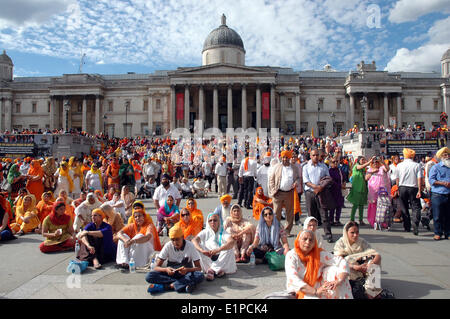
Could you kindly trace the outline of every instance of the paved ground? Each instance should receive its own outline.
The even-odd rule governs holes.
[[[181,294],[170,292],[154,296],[146,293],[145,271],[132,274],[116,269],[112,263],[108,264],[101,270],[89,269],[81,275],[79,282],[65,272],[69,260],[74,257],[73,252],[44,255],[39,251],[38,246],[42,240],[41,235],[32,234],[23,236],[16,240],[0,244],[0,298],[24,299],[47,298],[55,299],[90,298],[105,299],[109,298],[132,299],[177,299],[181,298],[202,299],[216,299],[220,298],[237,299],[262,298],[270,292],[285,290],[285,272],[273,272],[265,265],[259,265],[253,268],[245,264],[239,264],[237,273],[215,281],[202,283],[192,295]],[[421,228],[419,236],[404,232],[400,224],[395,224],[392,230],[388,232],[375,231],[368,228],[362,228],[360,234],[382,254],[382,286],[388,288],[394,292],[397,298],[450,298],[450,240],[445,240],[438,242],[433,241],[431,232]],[[219,204],[218,198],[211,194],[209,198],[198,200],[198,205],[205,216]],[[350,208],[344,208],[341,221],[344,223],[349,220]],[[147,211],[151,207],[150,212],[156,221],[154,206],[149,200],[145,200]],[[332,227],[334,238],[336,241],[342,234],[342,228]],[[251,211],[244,209],[244,215],[250,219]],[[326,249],[332,251],[333,245],[325,242]],[[290,238],[289,243],[292,248],[294,238]],[[298,232],[300,227],[295,225],[294,232]],[[305,219],[306,213],[303,213],[301,220]],[[185,207],[185,199],[180,206]],[[303,212],[307,211],[302,203]],[[167,242],[167,236],[161,239]]]

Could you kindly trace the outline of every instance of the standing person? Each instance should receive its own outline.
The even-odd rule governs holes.
[[[449,157],[450,151],[448,147],[444,147],[439,150],[435,156],[441,161],[430,169],[429,182],[431,186],[431,199],[433,216],[434,226],[434,240],[440,240],[443,236],[448,239],[450,232],[450,155]]]
[[[101,170],[99,168],[97,163],[93,163],[91,167],[90,171],[87,172],[85,179],[86,188],[88,191],[92,191],[99,190],[103,193],[103,182]]]
[[[120,189],[120,179],[119,175],[120,167],[118,159],[114,157],[111,162],[106,171],[107,181],[108,188],[109,188],[113,187],[116,191]]]
[[[203,175],[208,182],[209,185],[208,188],[211,193],[212,180],[213,182],[214,176],[212,170],[212,164],[207,161],[204,161],[201,166],[202,175]]]
[[[425,186],[428,193],[429,195],[431,191],[431,185],[429,181],[429,177],[430,171],[433,166],[439,162],[436,153],[435,153],[433,157],[425,163],[424,172]]]
[[[81,169],[81,164],[77,158],[73,157],[71,157],[68,162],[69,168],[73,173],[73,181],[74,187],[72,192],[71,195],[72,198],[77,198],[80,196],[84,183],[84,177],[83,173]]]
[[[414,235],[419,235],[418,227],[421,220],[421,205],[420,201],[422,189],[423,177],[422,170],[419,163],[414,162],[415,151],[404,147],[403,152],[405,159],[402,163],[398,164],[397,177],[396,175],[397,184],[399,188],[399,193],[402,210],[403,225],[406,232],[410,232],[412,226]],[[409,205],[411,205],[413,213],[412,224],[409,212]]]
[[[129,161],[125,156],[122,160],[122,164],[120,166],[119,173],[120,185],[121,187],[126,186],[129,188],[130,192],[134,192],[135,184],[135,177],[133,168]]]
[[[222,196],[226,194],[227,178],[227,165],[225,162],[225,158],[221,158],[218,164],[215,165],[215,174],[217,179],[218,191],[218,195],[219,199]]]
[[[368,180],[368,205],[367,218],[369,223],[371,227],[374,227],[375,220],[377,208],[377,204],[378,194],[380,188],[385,188],[389,195],[391,190],[390,183],[390,179],[388,173],[389,170],[387,164],[383,163],[382,159],[376,158],[372,163],[366,175],[366,180]]]
[[[389,170],[390,168],[389,174],[391,182],[391,186],[395,185],[396,183],[397,170],[397,166],[400,162],[400,159],[398,155],[394,155],[392,158],[392,164],[389,165]]]
[[[239,192],[238,204],[241,206],[244,201],[244,206],[248,209],[252,209],[251,203],[252,205],[254,182],[257,171],[257,162],[254,158],[247,157],[243,159],[240,165],[238,176],[239,176],[240,191]]]
[[[345,183],[343,175],[341,171],[338,167],[339,161],[336,156],[331,159],[329,173],[334,182],[331,191],[336,204],[336,208],[330,211],[330,222],[332,226],[344,226],[340,221],[341,212],[344,205],[344,198],[342,194],[342,189],[345,189]]]
[[[353,204],[350,218],[353,222],[355,219],[356,210],[359,209],[359,225],[362,226],[366,224],[363,221],[364,206],[367,205],[368,196],[368,192],[367,183],[365,179],[365,171],[366,167],[370,165],[374,161],[375,157],[372,157],[370,161],[366,161],[365,156],[359,156],[352,170],[352,185],[351,189],[347,198],[348,201]]]
[[[44,185],[45,191],[53,191],[55,186],[56,180],[54,176],[54,175],[57,170],[57,168],[54,157],[48,157],[42,166],[44,173]]]
[[[64,162],[61,162],[60,166],[54,175],[57,179],[57,185],[55,190],[55,194],[59,194],[63,189],[67,194],[71,194],[74,188],[73,177],[73,173],[69,168],[67,162],[63,161]]]
[[[257,184],[261,187],[262,187],[264,194],[264,196],[268,196],[268,172],[270,165],[270,153],[267,153],[263,160],[263,165],[262,165],[257,169],[256,180]],[[258,216],[259,218],[259,213]]]
[[[310,152],[311,159],[303,168],[303,178],[306,204],[308,212],[308,216],[312,216],[319,220],[321,220],[325,234],[329,243],[333,242],[330,222],[327,211],[320,205],[318,194],[324,190],[319,184],[321,179],[326,176],[330,176],[328,167],[324,163],[320,162],[319,151],[318,149],[314,149]]]
[[[27,173],[28,178],[27,180],[27,184],[26,188],[28,189],[29,193],[34,195],[36,199],[37,199],[41,198],[42,194],[44,191],[44,186],[42,180],[43,180],[44,172],[38,160],[33,160]]]
[[[294,224],[294,208],[295,200],[294,195],[297,195],[297,186],[300,182],[300,177],[297,169],[290,162],[292,155],[292,151],[283,151],[281,154],[281,163],[277,164],[274,168],[271,175],[269,177],[269,195],[273,200],[272,202],[274,211],[279,222],[281,219],[281,211],[284,205],[286,212],[286,218],[287,224],[285,228],[287,236],[290,237],[292,228]]]

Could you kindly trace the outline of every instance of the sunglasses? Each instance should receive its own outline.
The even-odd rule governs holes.
[[[274,214],[272,213],[266,213],[262,214],[266,217],[268,216],[272,216]]]
[[[181,214],[182,217],[185,217],[191,215],[189,214]]]

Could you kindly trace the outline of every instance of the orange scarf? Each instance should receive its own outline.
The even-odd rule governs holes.
[[[249,157],[247,157],[246,159],[245,157],[244,166],[244,170],[247,171],[248,171],[248,169]]]
[[[304,276],[303,281],[309,285],[309,286],[314,287],[317,281],[321,281],[321,278],[317,278],[320,266],[320,252],[324,249],[318,248],[316,240],[313,248],[308,255],[305,256],[301,250],[299,244],[300,237],[302,233],[301,231],[297,237],[295,241],[295,251],[303,264],[306,264],[306,272]],[[299,290],[297,293],[297,299],[304,299],[304,293]]]

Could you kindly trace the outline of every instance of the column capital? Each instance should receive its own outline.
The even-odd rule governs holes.
[[[247,87],[248,83],[244,82],[245,83],[240,83],[240,84],[243,89]]]
[[[227,85],[228,89],[232,89],[234,83],[228,83]]]
[[[299,92],[295,92],[295,96],[297,97],[301,95],[301,93]]]

